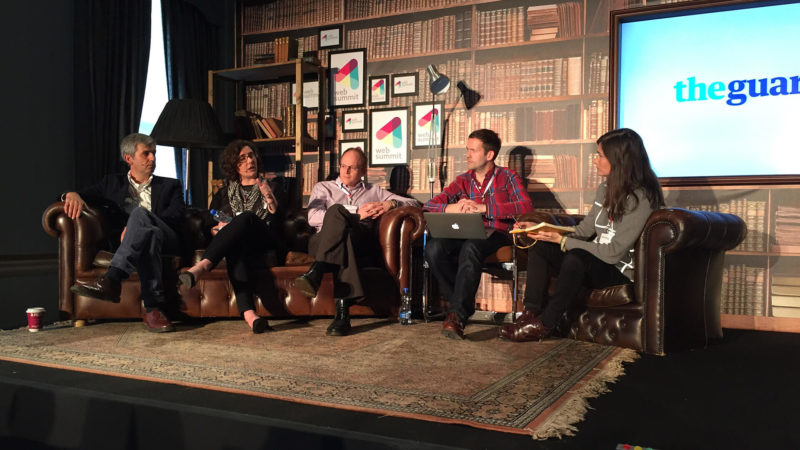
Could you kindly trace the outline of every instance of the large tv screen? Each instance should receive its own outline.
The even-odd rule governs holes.
[[[677,4],[612,13],[612,54],[611,107],[614,126],[632,128],[642,135],[656,174],[665,178],[770,176],[785,180],[800,175],[800,3],[796,0],[789,2],[726,2]]]

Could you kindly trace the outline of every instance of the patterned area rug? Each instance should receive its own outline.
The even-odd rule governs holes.
[[[382,319],[354,319],[352,335],[338,338],[324,336],[329,319],[306,321],[271,321],[277,332],[253,335],[242,320],[227,320],[179,325],[176,333],[156,334],[147,332],[140,322],[105,322],[78,328],[68,326],[47,328],[36,334],[23,329],[0,332],[0,359],[90,372],[176,384],[396,416],[451,423],[515,433],[528,433],[539,439],[573,434],[587,407],[586,399],[607,391],[606,385],[622,374],[622,362],[635,360],[635,351],[558,338],[538,343],[519,344],[498,340],[496,326],[469,324],[466,341],[458,342],[440,337],[441,323],[418,323],[406,326]]]

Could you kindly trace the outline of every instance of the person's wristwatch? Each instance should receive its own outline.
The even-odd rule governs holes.
[[[394,209],[398,207],[398,201],[393,199],[392,199],[388,202],[390,202],[391,209]]]

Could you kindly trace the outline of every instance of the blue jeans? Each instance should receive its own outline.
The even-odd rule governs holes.
[[[463,320],[475,313],[475,295],[480,283],[481,274],[485,259],[504,246],[511,245],[511,239],[509,234],[495,230],[487,239],[473,239],[467,240],[434,238],[429,241],[425,249],[425,257],[443,295],[449,302],[449,312],[454,312]],[[453,257],[457,257],[457,266],[453,264]]]
[[[129,275],[135,270],[140,278],[142,300],[146,308],[152,308],[164,301],[164,293],[162,275],[162,254],[179,254],[179,240],[174,230],[154,214],[142,207],[137,207],[131,213],[127,221],[125,234],[120,246],[115,253],[109,265]]]

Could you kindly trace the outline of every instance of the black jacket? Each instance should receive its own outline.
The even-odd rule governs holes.
[[[151,211],[170,226],[174,230],[179,231],[179,226],[185,207],[183,199],[182,187],[179,180],[157,176],[153,176],[151,187]],[[129,182],[126,174],[120,174],[106,175],[100,182],[77,191],[89,206],[113,206],[120,212],[124,210],[125,199],[129,194]],[[127,214],[123,219],[127,222]]]

